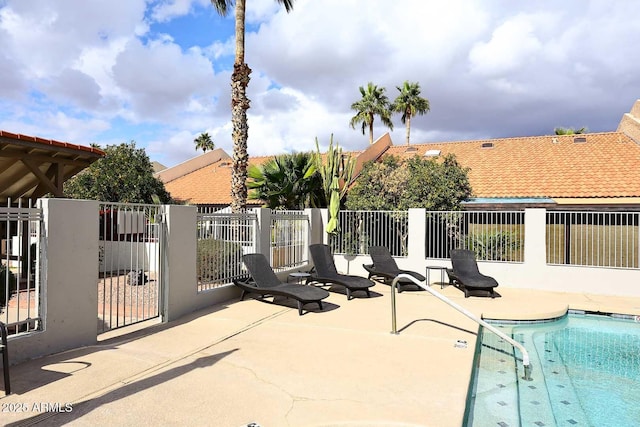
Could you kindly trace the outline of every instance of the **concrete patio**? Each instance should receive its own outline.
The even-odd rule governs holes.
[[[294,303],[271,304],[250,299],[214,306],[167,324],[157,324],[115,337],[106,337],[99,344],[25,362],[11,368],[13,395],[0,398],[3,425],[28,425],[187,425],[244,426],[252,422],[262,426],[336,426],[340,425],[461,426],[471,371],[477,325],[426,292],[404,292],[397,295],[399,336],[391,334],[390,287],[377,284],[372,298],[356,298],[348,302],[343,294],[332,292],[324,311],[298,315]],[[502,299],[464,298],[459,290],[447,286],[442,292],[476,313],[494,317],[547,317],[570,308],[621,312],[640,315],[640,298],[560,293],[501,288]],[[469,342],[468,348],[456,348],[453,343],[460,338]]]

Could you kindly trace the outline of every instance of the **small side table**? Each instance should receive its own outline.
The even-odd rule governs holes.
[[[287,283],[290,283],[292,280],[294,283],[298,283],[300,284],[305,283],[310,276],[311,276],[310,273],[302,272],[293,272],[288,275],[287,279]]]
[[[440,270],[440,274],[441,282],[440,280],[441,288],[441,289],[444,288],[446,282],[445,281],[445,272],[447,268],[448,267],[438,266],[426,266],[426,282],[429,287],[431,283],[430,280],[430,271],[433,270]]]

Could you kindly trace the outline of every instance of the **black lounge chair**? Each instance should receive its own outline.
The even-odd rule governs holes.
[[[314,270],[308,280],[310,282],[316,282],[322,284],[331,284],[345,287],[348,300],[352,298],[352,292],[357,291],[365,291],[368,297],[371,297],[369,288],[375,285],[371,280],[358,276],[341,274],[337,272],[331,251],[328,245],[320,244],[314,244],[309,246],[311,255],[314,265]]]
[[[494,298],[501,296],[494,290],[498,285],[497,281],[492,277],[484,275],[479,272],[474,252],[470,250],[461,249],[451,250],[451,255],[452,269],[446,269],[451,284],[464,292],[466,297],[473,296],[484,296]]]
[[[4,323],[0,322],[0,352],[2,353],[4,384],[5,395],[9,395],[11,392],[9,372],[9,361],[8,354],[7,335],[7,331],[6,327]]]
[[[366,271],[367,270],[369,274],[368,278],[381,281],[389,286],[395,278],[400,274],[407,274],[422,282],[426,280],[424,276],[416,272],[407,270],[400,269],[397,265],[389,250],[385,247],[381,246],[371,246],[369,249],[369,254],[373,262],[372,264],[362,264]],[[400,279],[398,282],[398,291],[401,292],[410,288],[418,290],[423,290],[409,279]]]
[[[280,281],[274,272],[266,258],[263,254],[247,254],[242,257],[243,261],[251,276],[252,280],[244,280],[240,279],[234,280],[234,284],[242,289],[241,301],[249,293],[259,294],[261,299],[267,296],[282,296],[297,300],[299,315],[302,315],[303,306],[309,303],[317,303],[320,309],[323,309],[322,300],[328,297],[329,293],[325,290],[311,286],[289,283],[284,283]]]

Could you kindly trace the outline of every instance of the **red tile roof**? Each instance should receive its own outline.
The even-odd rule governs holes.
[[[232,163],[231,159],[222,159],[194,171],[165,183],[165,187],[172,197],[184,202],[195,205],[218,205],[225,206],[231,203],[230,185],[231,181]],[[254,164],[259,165],[274,156],[266,156],[264,157],[254,157],[249,159],[249,164]]]
[[[454,154],[461,165],[470,168],[469,177],[475,197],[498,198],[544,197],[551,198],[634,197],[640,196],[640,146],[623,133],[611,132],[564,136],[546,136],[422,144],[409,146],[417,151],[407,151],[407,146],[393,146],[384,154],[406,157],[423,154],[429,150],[440,150],[441,155]],[[586,142],[575,142],[574,138],[584,138]],[[493,144],[490,148],[482,148],[487,143]]]
[[[555,199],[557,203],[578,204],[600,204],[604,199],[611,203],[637,204],[640,199],[640,100],[637,100],[629,113],[625,114],[616,132],[594,133],[578,135],[526,137],[448,142],[393,146],[388,133],[382,136],[364,151],[347,153],[357,158],[357,174],[365,161],[372,160],[377,161],[385,155],[395,155],[405,158],[417,155],[423,157],[428,150],[439,151],[439,158],[447,154],[454,154],[461,166],[469,168],[469,178],[475,198],[544,198]],[[166,186],[173,196],[195,204],[210,204],[225,205],[230,203],[230,188],[231,172],[230,167],[219,166],[222,161],[200,168],[207,162],[198,163],[194,170],[175,180],[165,180]],[[250,163],[260,164],[270,157],[250,158]]]
[[[104,157],[105,152],[99,149],[92,147],[73,144],[67,142],[63,142],[51,139],[47,139],[39,137],[12,133],[5,131],[0,130],[0,137],[16,140],[16,141],[33,142],[41,144],[44,144],[44,146],[59,147],[69,148],[69,149],[85,151],[97,154]]]
[[[223,158],[218,160],[211,151],[205,155],[200,155],[172,168],[167,169],[156,174],[164,183],[167,190],[175,199],[192,204],[225,206],[231,203],[230,187],[231,179],[231,157],[225,154]],[[392,143],[389,135],[385,134],[381,137],[365,151],[344,152],[344,155],[356,156],[355,174],[359,173],[364,161],[378,159]],[[248,160],[250,164],[260,165],[275,156],[252,157]],[[261,205],[261,201],[249,200],[249,204]],[[212,156],[207,159],[205,156]]]

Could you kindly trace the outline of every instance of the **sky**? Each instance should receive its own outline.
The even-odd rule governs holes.
[[[392,102],[404,80],[421,84],[421,95],[430,101],[430,112],[411,121],[411,143],[420,143],[554,134],[554,127],[588,128],[590,132],[615,131],[620,120],[640,96],[640,3],[636,0],[540,0],[534,1],[478,0],[296,0],[290,14],[274,0],[247,0],[246,62],[253,70],[248,90],[249,154],[256,156],[315,150],[316,137],[323,151],[331,138],[347,150],[364,150],[368,145],[368,135],[348,125],[355,112],[349,107],[361,98],[359,87],[371,82],[383,88]],[[193,139],[207,131],[217,146],[232,154],[230,99],[230,79],[235,50],[233,14],[221,18],[207,0],[0,0],[0,130],[87,145],[98,143],[101,147],[133,141],[154,160],[171,167],[197,155]],[[391,137],[395,145],[405,144],[405,126],[396,113]],[[374,139],[390,130],[375,118]]]

